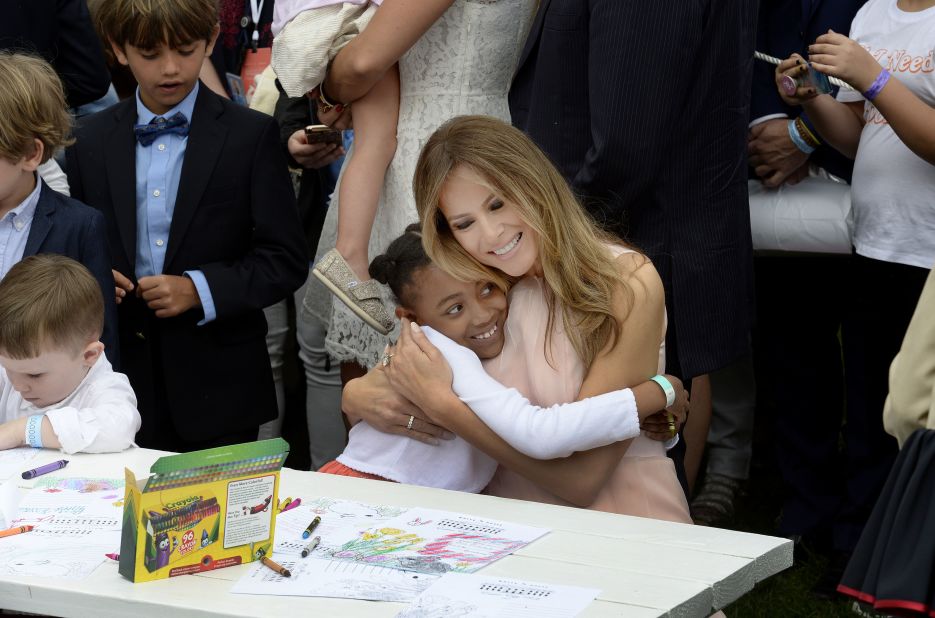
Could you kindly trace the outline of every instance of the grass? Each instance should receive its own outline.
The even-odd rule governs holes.
[[[824,600],[812,594],[811,589],[822,577],[827,561],[825,556],[805,553],[804,559],[800,558],[792,567],[760,583],[749,593],[725,609],[729,618],[813,617],[818,618],[853,618],[857,615],[849,609],[850,603],[843,596],[833,601]],[[781,481],[775,468],[759,462],[755,459],[750,478],[744,491],[735,503],[736,516],[731,529],[762,534],[775,535],[781,508]],[[764,446],[759,452],[772,450]]]

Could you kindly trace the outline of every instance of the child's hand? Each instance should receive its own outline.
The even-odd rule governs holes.
[[[870,54],[867,50],[851,39],[843,35],[830,31],[826,34],[819,36],[814,44],[808,47],[810,61],[815,68],[823,73],[842,79],[860,92],[867,91],[881,71],[882,67]]]
[[[22,417],[2,424],[0,424],[0,450],[5,450],[25,445],[25,433],[26,417]]]
[[[647,417],[641,422],[641,428],[646,435],[652,439],[659,441],[665,441],[671,439],[687,421],[690,404],[688,392],[679,378],[667,374],[665,376],[673,387],[676,393],[676,399],[672,406]]]
[[[202,305],[193,281],[186,276],[158,275],[139,278],[137,294],[145,300],[149,308],[155,311],[156,317],[163,318],[176,316],[190,309]]]
[[[795,88],[794,93],[786,87],[790,79],[794,79],[806,74],[808,69],[806,62],[800,54],[793,54],[789,58],[780,63],[775,69],[775,79],[778,91],[783,101],[790,105],[801,105],[817,96],[817,92],[813,86],[799,86]]]
[[[115,298],[116,304],[120,304],[127,293],[132,291],[134,287],[133,283],[125,276],[121,273],[113,269],[112,268],[112,273],[115,283]]]
[[[321,99],[319,93],[319,87],[317,87],[307,93],[307,96],[316,102],[318,122],[326,125],[335,129],[344,130],[353,128],[351,105],[339,103],[330,108]]]

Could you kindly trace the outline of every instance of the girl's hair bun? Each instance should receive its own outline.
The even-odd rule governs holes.
[[[370,276],[377,281],[390,287],[399,302],[405,306],[409,303],[406,294],[408,288],[416,271],[430,264],[421,242],[420,224],[414,223],[407,226],[403,234],[397,238],[390,244],[385,253],[374,258],[369,267]]]
[[[388,284],[390,276],[396,269],[397,265],[395,260],[386,254],[381,254],[374,259],[369,266],[369,273],[372,278],[383,284]]]

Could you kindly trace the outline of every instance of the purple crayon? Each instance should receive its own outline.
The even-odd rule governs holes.
[[[47,464],[38,467],[24,472],[21,475],[23,479],[31,479],[63,468],[68,464],[68,460],[63,459]]]

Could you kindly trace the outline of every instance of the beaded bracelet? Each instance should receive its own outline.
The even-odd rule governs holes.
[[[790,120],[788,123],[788,131],[790,138],[795,146],[802,152],[806,154],[810,154],[815,151],[815,147],[806,142],[804,138],[799,133],[794,120]]]
[[[821,142],[818,138],[807,125],[801,116],[795,119],[795,126],[797,131],[806,143],[815,148],[820,147]]]
[[[815,140],[820,146],[822,143],[819,134],[810,120],[807,113],[803,110],[796,119],[801,121],[801,126],[804,126],[808,131],[815,139]]]
[[[42,421],[45,415],[37,414],[28,417],[25,429],[25,443],[34,448],[43,448],[41,429]]]
[[[891,75],[885,68],[883,68],[867,91],[862,93],[864,97],[867,101],[873,101],[880,93],[888,81]]]

